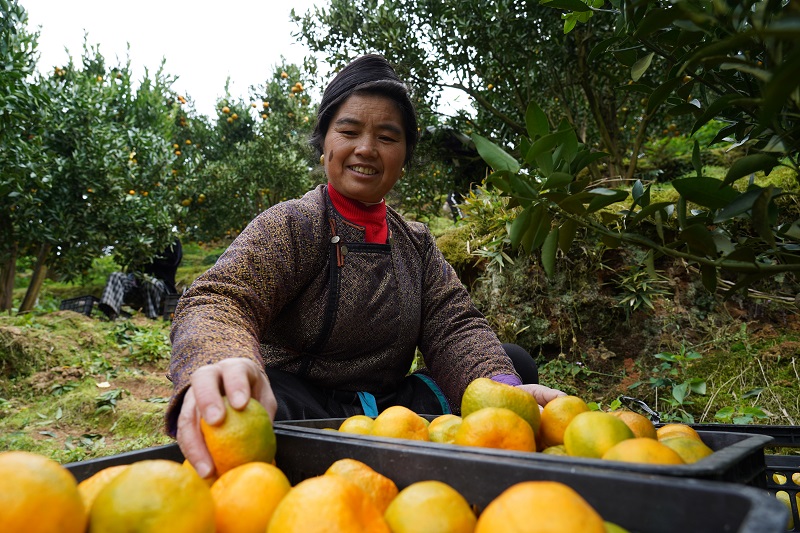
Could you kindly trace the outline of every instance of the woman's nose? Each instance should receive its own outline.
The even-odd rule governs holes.
[[[356,154],[365,157],[373,157],[377,155],[377,151],[375,143],[370,139],[364,138],[359,140],[355,150]]]

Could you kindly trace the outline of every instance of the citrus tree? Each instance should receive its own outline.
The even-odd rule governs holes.
[[[40,138],[43,160],[41,186],[32,188],[14,210],[16,223],[27,230],[18,240],[19,245],[36,256],[32,280],[19,311],[32,308],[42,281],[48,270],[66,280],[74,279],[87,269],[93,260],[111,249],[118,264],[125,266],[147,261],[170,242],[176,206],[169,184],[171,163],[174,157],[171,148],[173,106],[166,105],[172,80],[160,71],[150,77],[147,73],[135,88],[128,63],[109,68],[98,49],[85,44],[80,66],[71,61],[62,67],[57,67],[38,81],[38,88],[49,97],[42,111],[47,121]]]
[[[35,210],[38,200],[35,195],[47,181],[43,171],[43,160],[41,152],[41,134],[44,122],[41,112],[47,97],[31,79],[35,72],[37,35],[26,31],[27,12],[16,0],[0,0],[0,236],[0,310],[7,310],[11,308],[17,257],[26,251],[30,241],[25,221]]]
[[[592,161],[606,156],[581,142],[574,126],[566,119],[555,126],[541,107],[531,102],[526,113],[527,132],[516,141],[514,156],[482,136],[473,136],[482,155],[494,171],[489,180],[521,207],[509,230],[511,245],[540,253],[545,272],[554,272],[557,249],[568,250],[578,226],[597,232],[610,247],[626,242],[650,250],[650,260],[664,256],[684,259],[699,267],[705,286],[713,293],[721,276],[735,279],[728,293],[774,275],[800,272],[800,223],[796,211],[797,189],[781,190],[771,185],[758,186],[753,174],[785,165],[797,172],[800,143],[800,97],[798,93],[800,58],[800,13],[795,6],[781,2],[672,2],[668,4],[643,0],[624,3],[612,2],[602,10],[579,0],[543,0],[543,4],[563,9],[566,32],[576,23],[613,12],[616,23],[615,36],[598,45],[595,56],[633,50],[636,57],[629,74],[644,95],[646,111],[664,106],[670,114],[690,116],[694,132],[716,118],[722,126],[710,144],[725,143],[746,149],[748,154],[732,162],[723,179],[705,176],[700,143],[695,143],[693,158],[694,175],[671,182],[680,197],[677,202],[651,202],[650,186],[638,180],[630,191],[593,186],[584,171]],[[655,83],[640,83],[642,72],[649,71]],[[610,205],[626,202],[625,210],[607,210]]]
[[[359,53],[378,51],[397,67],[401,77],[412,82],[423,125],[448,125],[467,135],[476,132],[495,139],[502,144],[513,144],[515,136],[526,133],[525,116],[527,103],[535,98],[544,111],[555,116],[564,115],[575,127],[580,140],[609,154],[595,178],[629,179],[634,174],[638,158],[634,157],[649,132],[663,129],[664,118],[659,110],[643,116],[637,109],[643,97],[628,85],[629,67],[614,58],[591,53],[597,45],[614,35],[614,19],[597,17],[568,33],[564,33],[560,12],[534,2],[470,0],[424,1],[334,0],[295,19],[300,26],[299,33],[312,50],[324,53],[332,66],[341,65]],[[467,102],[454,106],[448,101],[457,97]]]
[[[279,65],[265,84],[250,88],[250,102],[228,96],[218,101],[216,122],[206,130],[207,138],[199,149],[203,159],[179,185],[182,209],[180,223],[185,232],[195,238],[205,241],[237,235],[258,213],[280,201],[301,196],[313,186],[308,140],[313,122],[315,108],[304,86],[306,81],[299,67],[292,65]]]

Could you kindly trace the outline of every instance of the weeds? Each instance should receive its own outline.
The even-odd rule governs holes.
[[[118,324],[113,331],[113,335],[120,346],[128,349],[132,361],[138,364],[151,364],[161,360],[167,360],[170,356],[170,344],[166,330],[162,328],[142,328],[129,321],[125,321]]]
[[[118,401],[123,397],[126,392],[122,389],[113,389],[103,393],[95,398],[96,405],[95,414],[100,414],[115,410]]]
[[[655,391],[655,409],[663,421],[677,421],[687,423],[695,423],[695,417],[688,409],[695,403],[690,397],[692,393],[706,395],[706,381],[698,377],[686,377],[686,372],[691,363],[702,358],[701,354],[682,346],[678,354],[664,353],[659,353],[653,356],[662,362],[651,369],[651,376],[645,380],[636,382],[628,388],[632,390],[642,385],[649,385]]]

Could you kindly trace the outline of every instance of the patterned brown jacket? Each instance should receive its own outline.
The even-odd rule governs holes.
[[[167,412],[168,429],[173,433],[180,404],[193,370],[229,357],[247,357],[260,364],[297,374],[321,388],[378,393],[390,391],[406,376],[418,347],[432,376],[456,413],[465,387],[474,378],[514,373],[513,365],[482,314],[474,306],[464,286],[436,246],[433,236],[422,223],[408,221],[391,208],[387,208],[389,244],[364,243],[364,228],[348,222],[333,207],[324,184],[300,198],[275,205],[256,217],[209,270],[200,275],[178,302],[171,333],[173,347],[169,378],[174,382],[174,395]]]

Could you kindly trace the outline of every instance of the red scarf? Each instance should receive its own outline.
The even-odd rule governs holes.
[[[388,236],[388,228],[386,218],[386,205],[384,200],[377,204],[368,206],[359,201],[348,198],[344,196],[334,189],[332,185],[328,182],[328,191],[333,205],[338,212],[346,219],[354,224],[365,227],[365,241],[369,243],[375,243],[386,244]]]

